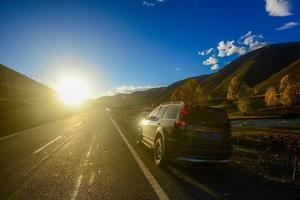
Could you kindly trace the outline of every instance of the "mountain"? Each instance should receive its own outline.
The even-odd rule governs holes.
[[[34,103],[40,102],[51,97],[54,97],[55,93],[55,91],[48,87],[34,80],[1,64],[0,65],[0,99],[4,100],[13,101],[23,102]]]
[[[300,81],[300,42],[291,42],[287,43],[271,44],[243,55],[231,62],[215,73],[192,77],[178,81],[166,87],[154,90],[150,90],[141,92],[135,92],[129,95],[122,95],[120,94],[110,98],[110,100],[114,99],[114,102],[120,104],[124,103],[124,99],[131,99],[129,103],[128,101],[125,103],[140,104],[146,103],[149,104],[157,104],[169,100],[172,94],[178,87],[182,86],[187,79],[192,78],[196,79],[203,89],[205,93],[215,98],[225,98],[226,96],[228,86],[233,76],[239,76],[252,90],[256,89],[262,95],[268,87],[273,86],[277,87],[282,77],[287,74],[291,74],[291,79],[294,81]],[[100,98],[101,101],[105,101],[105,98]],[[139,99],[138,102],[134,100]]]
[[[8,134],[26,129],[46,123],[66,117],[79,112],[84,111],[90,107],[87,106],[95,104],[92,100],[89,101],[86,107],[74,108],[65,106],[58,101],[56,93],[54,90],[28,77],[5,66],[0,64],[0,131],[0,137]]]

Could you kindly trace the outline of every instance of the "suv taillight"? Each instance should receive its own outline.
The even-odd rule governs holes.
[[[185,106],[181,109],[180,113],[181,117],[188,115],[189,111],[189,109],[188,105],[183,105]]]
[[[186,128],[187,124],[185,120],[183,120],[187,118],[186,117],[189,113],[189,109],[188,105],[186,105],[181,109],[180,114],[179,120],[178,118],[175,122],[175,126],[181,131],[186,131]]]
[[[178,120],[175,121],[175,125],[178,129],[182,131],[186,131],[186,124],[187,126],[186,122],[178,119]]]

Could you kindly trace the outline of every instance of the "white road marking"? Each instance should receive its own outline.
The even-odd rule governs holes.
[[[87,166],[88,160],[89,159],[86,159],[83,165],[84,167]]]
[[[43,150],[56,141],[62,137],[63,136],[59,136],[55,138],[40,148],[34,151],[33,154],[36,154]]]
[[[168,196],[166,194],[157,181],[146,166],[138,154],[130,144],[120,129],[115,121],[112,117],[109,112],[107,112],[107,113],[121,137],[124,141],[134,158],[150,184],[160,200],[169,200]],[[108,110],[110,111],[107,107],[106,110],[108,111]]]
[[[28,132],[42,127],[47,125],[49,124],[44,124],[42,125],[28,129],[18,132],[17,132],[13,134],[8,135],[0,138],[0,141],[3,140],[13,137],[23,134]]]
[[[82,122],[80,122],[78,123],[74,126],[76,128],[82,125]]]
[[[83,176],[84,175],[80,175],[77,180],[76,186],[72,196],[71,200],[75,200],[77,197],[81,183]]]
[[[90,176],[89,183],[88,181],[89,186],[91,186],[95,179],[95,174],[96,176],[95,172],[92,172]]]
[[[174,168],[169,165],[168,164],[168,169],[178,178],[185,181],[203,191],[204,191],[216,199],[222,199],[222,197],[216,192],[210,188],[204,185],[198,181],[187,175],[183,173],[179,170]]]
[[[86,155],[86,156],[88,159],[91,153],[92,147],[92,145],[91,145]]]
[[[106,109],[106,111],[110,112],[112,111],[108,108],[104,108]]]

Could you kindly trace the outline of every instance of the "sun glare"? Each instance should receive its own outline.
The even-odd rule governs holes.
[[[76,77],[67,77],[58,82],[58,83],[56,88],[58,92],[59,98],[65,103],[69,105],[78,105],[82,103],[89,95],[89,89],[87,83],[81,79]]]

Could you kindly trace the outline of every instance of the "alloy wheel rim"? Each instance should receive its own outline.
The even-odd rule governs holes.
[[[160,143],[161,142],[157,142],[155,146],[155,158],[156,162],[160,162],[160,161],[162,157],[162,147]]]

